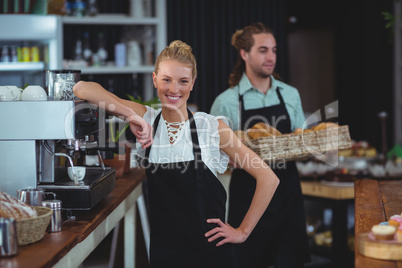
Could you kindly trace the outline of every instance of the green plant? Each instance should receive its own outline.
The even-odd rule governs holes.
[[[397,19],[392,13],[385,11],[383,12],[381,12],[385,21],[386,22],[385,27],[388,31],[389,33],[389,42],[392,43],[393,41],[394,34],[395,28],[395,26]]]
[[[151,106],[155,105],[160,104],[160,101],[158,97],[156,97],[148,101],[143,101],[139,95],[137,98],[135,98],[131,95],[130,94],[126,94],[127,96],[131,101],[139,103],[144,105]]]

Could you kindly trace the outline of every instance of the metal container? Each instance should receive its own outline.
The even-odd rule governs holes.
[[[62,201],[58,200],[48,200],[42,202],[42,206],[50,208],[53,212],[51,220],[49,225],[47,229],[48,232],[58,232],[62,230],[62,222],[63,224],[61,209],[62,205]]]
[[[42,202],[45,198],[45,195],[49,194],[53,196],[53,200],[57,196],[53,193],[49,192],[44,192],[44,190],[35,188],[29,188],[25,189],[17,190],[17,197],[20,201],[24,202],[29,205],[34,206],[41,206]]]
[[[16,224],[15,219],[11,218],[0,218],[0,257],[4,257],[13,256],[17,254],[18,250],[18,244],[17,235]]]
[[[80,79],[81,70],[46,70],[44,73],[44,79],[45,89],[47,92],[49,100],[74,100],[75,96],[73,93],[73,87]]]

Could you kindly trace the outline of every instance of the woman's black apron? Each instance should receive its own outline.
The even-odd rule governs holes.
[[[148,162],[151,147],[146,149],[145,161],[147,178],[150,219],[150,264],[152,268],[157,267],[167,268],[172,267],[178,268],[183,267],[218,267],[236,267],[232,244],[227,244],[217,247],[215,242],[208,242],[205,233],[218,225],[212,224],[207,224],[206,220],[210,218],[219,218],[225,223],[225,213],[226,193],[224,188],[217,178],[201,160],[201,151],[199,145],[196,126],[192,113],[188,109],[188,114],[191,130],[194,157],[194,161],[158,164]],[[155,118],[154,129],[154,136],[158,127],[161,114]]]
[[[299,178],[295,162],[286,162],[279,160],[268,163],[281,181],[270,204],[248,239],[243,243],[235,246],[235,253],[239,267],[266,267],[271,264],[277,267],[292,267],[303,266],[304,261],[309,261],[310,257],[308,242],[306,232],[306,227],[304,209]],[[228,223],[234,227],[239,226],[249,208],[256,186],[255,179],[242,169],[235,169],[232,174],[229,190],[229,208]],[[280,101],[278,105],[258,109],[244,110],[243,96],[239,95],[240,117],[242,129],[249,128],[255,124],[264,121],[275,127],[282,133],[291,133],[291,122],[283,99],[278,87],[276,91]]]

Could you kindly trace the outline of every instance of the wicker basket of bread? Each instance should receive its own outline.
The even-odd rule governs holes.
[[[36,206],[32,207],[23,202],[19,201],[14,197],[4,192],[0,192],[0,217],[9,218],[14,218],[16,221],[17,235],[18,245],[20,246],[30,244],[38,241],[42,239],[46,233],[46,229],[49,224],[50,220],[52,216],[52,210],[49,208]]]
[[[351,140],[348,125],[340,126],[334,123],[328,122],[321,123],[309,129],[296,129],[293,133],[287,134],[283,134],[273,127],[267,124],[261,122],[256,124],[251,128],[246,131],[236,131],[235,133],[242,139],[244,143],[255,152],[263,159],[268,162],[274,159],[287,161],[307,159],[331,151],[335,151],[351,147]]]

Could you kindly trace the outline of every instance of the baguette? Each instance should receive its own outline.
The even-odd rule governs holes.
[[[28,218],[32,218],[37,216],[37,212],[32,207],[10,195],[10,194],[4,192],[0,192],[0,217],[9,218],[13,218],[16,220]]]

